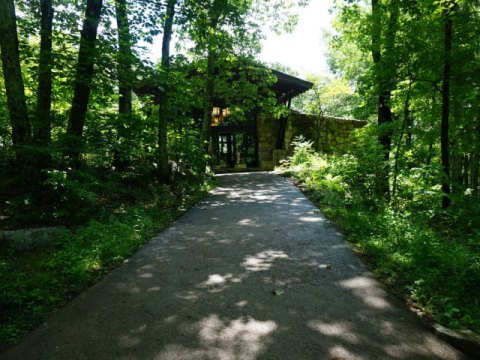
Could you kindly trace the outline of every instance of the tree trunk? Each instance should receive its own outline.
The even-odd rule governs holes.
[[[474,150],[472,154],[471,167],[471,183],[473,191],[473,195],[478,198],[479,194],[479,176],[480,154],[480,117],[477,117],[476,122],[477,126],[476,127],[476,134],[475,139]]]
[[[130,76],[132,60],[132,52],[131,47],[132,41],[129,28],[128,16],[128,12],[126,0],[116,0],[115,3],[116,18],[118,33],[118,43],[119,47],[118,62],[119,97],[119,113],[122,114],[129,115],[132,111],[132,99],[131,86],[128,85],[131,81]]]
[[[445,10],[444,14],[445,18],[444,58],[443,80],[442,91],[442,105],[441,128],[441,160],[443,173],[442,182],[442,189],[443,193],[442,202],[442,208],[448,208],[451,203],[450,195],[451,191],[450,182],[450,164],[449,141],[449,123],[450,101],[450,86],[451,64],[452,29],[452,21],[449,14]]]
[[[69,142],[67,146],[67,154],[70,160],[72,167],[78,169],[80,166],[80,155],[82,152],[82,141],[84,124],[90,95],[94,69],[94,65],[96,54],[95,45],[97,34],[97,30],[100,19],[102,7],[102,0],[87,0],[87,3],[81,36],[73,99],[69,119],[67,130],[67,139]]]
[[[207,60],[206,79],[204,91],[202,128],[201,139],[204,145],[204,150],[206,156],[211,152],[210,145],[210,129],[212,117],[213,102],[214,90],[215,86],[214,80],[218,46],[216,35],[218,26],[218,25],[224,9],[224,2],[221,0],[213,0],[213,3],[211,3],[209,11],[209,23],[206,29],[205,37],[207,46]],[[204,162],[205,170],[207,165],[207,161]]]
[[[408,122],[406,126],[407,128],[406,144],[406,148],[410,150],[412,148],[413,144],[413,129],[414,119],[413,117],[409,115],[408,118]]]
[[[469,181],[470,179],[469,173],[470,171],[472,157],[467,154],[464,154],[464,164],[463,181],[464,189],[468,189],[470,185]]]
[[[463,154],[457,154],[455,150],[455,149],[451,151],[450,160],[450,179],[452,183],[452,185],[455,184],[453,187],[452,192],[455,188],[457,190],[461,189],[462,185],[462,181],[463,159]]]
[[[118,42],[119,50],[117,55],[118,61],[117,69],[119,89],[118,111],[119,113],[117,129],[117,138],[121,144],[129,135],[130,121],[132,110],[132,92],[131,85],[132,81],[131,77],[132,53],[131,47],[132,41],[129,28],[128,16],[128,12],[126,0],[115,0],[115,7],[118,36]],[[123,153],[122,149],[116,149],[114,153],[114,159],[113,163],[116,169],[121,169],[125,167],[126,159],[127,155]]]
[[[392,186],[392,197],[394,204],[396,201],[397,187],[397,183],[400,164],[401,152],[401,145],[405,131],[410,121],[410,100],[411,94],[412,80],[410,80],[408,88],[404,105],[404,117],[402,125],[401,131],[398,138],[397,143],[394,162],[393,181]],[[407,143],[408,141],[408,133],[407,135]]]
[[[202,140],[204,144],[205,148],[205,154],[208,154],[209,150],[210,134],[210,128],[212,116],[213,103],[214,85],[215,57],[215,52],[210,45],[208,52],[207,59],[207,68],[205,89],[204,96],[204,103],[202,127]]]
[[[281,116],[279,120],[279,127],[277,137],[276,149],[280,149],[281,150],[285,148],[284,144],[286,128],[290,112],[291,104],[291,97],[292,97],[290,93],[288,93],[286,99],[285,106],[288,110],[287,115]]]
[[[392,139],[392,132],[389,124],[393,123],[393,117],[390,105],[392,82],[392,76],[386,72],[391,69],[391,64],[384,58],[390,59],[395,39],[395,30],[398,14],[398,9],[394,4],[389,20],[389,25],[386,34],[386,42],[385,47],[386,54],[382,55],[381,50],[381,35],[382,29],[381,25],[382,13],[380,6],[379,0],[372,0],[372,14],[373,18],[372,35],[372,58],[377,70],[378,99],[377,106],[378,106],[377,121],[378,126],[384,126],[388,128],[381,128],[378,140],[384,150],[384,162],[380,168],[381,170],[377,178],[377,194],[390,199],[389,180],[389,172],[390,170],[389,161]]]
[[[2,66],[4,77],[8,108],[12,130],[12,140],[17,162],[20,164],[27,164],[31,160],[26,152],[25,145],[28,145],[31,139],[30,128],[23,81],[19,55],[19,46],[17,30],[15,9],[13,0],[0,0],[0,45],[2,60]]]
[[[477,151],[472,154],[472,160],[471,170],[470,175],[471,173],[471,184],[473,191],[473,195],[478,198],[479,190],[479,167],[480,157],[478,152]]]
[[[41,38],[40,45],[38,82],[37,96],[36,117],[33,130],[34,142],[41,146],[47,147],[51,141],[51,113],[52,91],[52,28],[54,12],[52,6],[52,0],[41,0],[41,27],[40,34]]]
[[[160,97],[159,107],[158,130],[158,175],[161,181],[165,182],[169,182],[170,178],[168,162],[167,136],[168,124],[169,79],[170,61],[170,45],[172,34],[173,21],[175,14],[175,7],[177,0],[168,0],[165,15],[162,44],[162,58],[161,62],[162,68],[162,75],[161,73],[163,90]]]

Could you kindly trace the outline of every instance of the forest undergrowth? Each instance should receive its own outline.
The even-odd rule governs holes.
[[[213,185],[214,180],[205,174],[200,177],[185,177],[169,185],[159,183],[152,174],[123,171],[111,171],[100,176],[101,169],[91,169],[75,176],[82,176],[81,182],[59,173],[49,177],[47,181],[51,189],[51,197],[59,199],[51,214],[57,217],[46,220],[52,225],[67,224],[59,238],[45,246],[33,247],[21,246],[30,250],[17,249],[4,243],[0,248],[0,351],[16,343],[27,333],[37,326],[52,312],[60,308],[75,296],[98,281],[106,274],[120,265],[140,247],[200,200]],[[10,197],[11,214],[17,225],[31,222],[32,213],[40,217],[43,210],[30,207],[29,211],[22,211],[19,205],[23,200]]]
[[[477,200],[473,198],[452,196],[452,206],[446,210],[441,208],[441,190],[438,184],[438,171],[429,167],[405,169],[398,177],[397,194],[388,201],[375,196],[375,179],[377,172],[371,161],[376,154],[374,140],[360,146],[343,155],[328,155],[315,153],[310,142],[297,139],[293,156],[281,168],[283,174],[294,178],[306,194],[322,211],[328,218],[334,220],[376,276],[391,288],[392,292],[404,299],[429,323],[439,323],[452,329],[467,328],[480,333],[480,222],[480,208]]]

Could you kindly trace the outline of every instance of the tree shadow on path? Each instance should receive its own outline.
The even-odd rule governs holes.
[[[3,355],[2,359],[346,359],[464,359],[463,355],[433,336],[400,301],[388,294],[366,269],[337,231],[298,190],[285,179],[266,173],[221,175],[221,185],[187,214],[144,247],[125,264],[60,311],[45,325],[35,331],[21,344]]]

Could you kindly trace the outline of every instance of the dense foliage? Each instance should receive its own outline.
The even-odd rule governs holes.
[[[268,22],[278,31],[289,30],[295,25],[295,10],[305,0],[153,0],[87,0],[74,2],[61,0],[0,0],[0,231],[39,227],[60,226],[66,230],[61,238],[46,247],[34,247],[22,242],[19,249],[0,239],[0,346],[16,341],[24,332],[40,321],[43,315],[83,289],[115,266],[201,196],[209,182],[208,134],[214,98],[224,99],[236,121],[243,121],[249,112],[260,107],[269,112],[277,106],[269,85],[272,81],[269,71],[254,59],[262,34],[261,25]],[[156,65],[147,59],[156,39],[161,39],[161,59]],[[172,38],[176,39],[177,54],[171,55]]]
[[[398,191],[399,180],[410,173],[413,168],[433,167],[438,174],[443,193],[443,208],[447,207],[455,197],[465,199],[472,196],[478,196],[480,125],[478,111],[480,104],[479,47],[480,36],[478,30],[479,3],[475,0],[461,0],[424,1],[418,4],[410,1],[383,1],[371,1],[371,6],[361,1],[338,2],[335,26],[338,32],[331,40],[330,64],[339,76],[349,81],[362,96],[365,114],[378,123],[378,137],[385,150],[383,178],[376,181],[388,183],[390,178],[392,196]]]
[[[272,82],[267,70],[254,60],[262,34],[260,25],[267,19],[278,29],[291,28],[295,21],[295,5],[304,1],[273,1],[257,0],[218,0],[204,1],[174,0],[163,1],[89,0],[73,3],[58,0],[20,1],[4,0],[0,9],[2,68],[0,75],[0,168],[3,175],[0,180],[0,213],[3,227],[18,228],[24,226],[64,224],[89,217],[72,210],[80,208],[85,213],[92,211],[92,203],[98,203],[91,191],[88,178],[97,175],[120,177],[122,172],[153,176],[161,183],[173,183],[176,177],[202,176],[208,164],[207,143],[213,102],[217,98],[225,99],[239,122],[253,109],[261,107],[267,111],[276,105],[268,86]],[[157,35],[163,37],[161,62],[155,65],[148,61],[146,44],[151,43]],[[170,55],[171,38],[177,36],[177,55]]]
[[[328,215],[335,218],[380,276],[440,322],[453,328],[464,326],[480,331],[480,296],[478,285],[480,278],[480,215],[479,186],[480,143],[480,34],[478,30],[480,3],[475,0],[408,1],[376,0],[368,1],[347,0],[336,2],[334,25],[336,32],[330,36],[329,64],[335,76],[322,85],[316,85],[316,91],[303,99],[302,107],[316,113],[327,111],[332,114],[369,120],[369,125],[352,136],[350,150],[345,154],[320,155],[315,153],[310,143],[297,139],[295,152],[290,161],[289,171],[298,177],[312,197]],[[345,99],[341,102],[338,95],[331,97],[325,95],[336,87],[345,82],[355,93],[344,91]]]

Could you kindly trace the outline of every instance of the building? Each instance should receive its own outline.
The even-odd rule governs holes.
[[[289,108],[288,115],[277,119],[263,114],[259,111],[248,115],[244,121],[238,122],[230,121],[230,110],[220,98],[214,102],[210,132],[211,136],[211,151],[214,168],[218,170],[241,169],[254,169],[271,170],[281,160],[286,158],[290,151],[290,145],[295,136],[302,135],[308,139],[316,141],[318,149],[325,152],[331,152],[335,148],[342,148],[347,145],[350,132],[354,129],[365,126],[365,121],[316,116],[303,114],[290,110],[290,105],[293,98],[311,89],[313,84],[309,82],[272,69],[273,74],[277,79],[272,88],[278,102]]]

